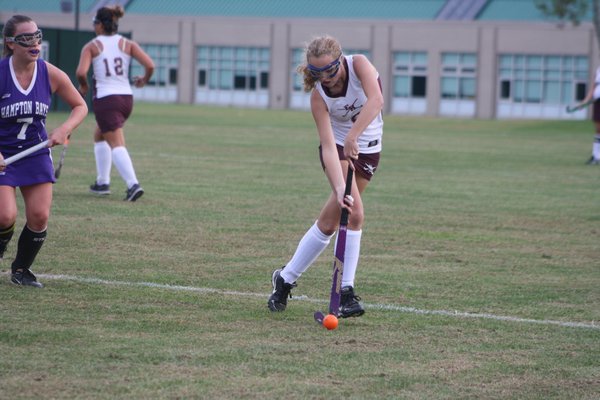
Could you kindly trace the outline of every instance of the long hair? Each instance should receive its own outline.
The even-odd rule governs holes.
[[[102,7],[96,12],[95,20],[102,25],[104,33],[108,35],[112,34],[117,33],[118,29],[118,21],[124,14],[124,9],[119,5],[112,7]]]
[[[16,29],[19,24],[33,21],[33,19],[27,16],[23,15],[13,15],[5,24],[3,30],[3,38],[10,37],[14,37],[15,35]],[[12,55],[13,51],[9,47],[6,40],[3,40],[3,57],[8,57]]]
[[[297,67],[297,72],[303,76],[304,91],[309,92],[314,88],[318,79],[310,75],[307,66],[309,57],[317,58],[326,55],[331,55],[334,59],[339,58],[342,54],[342,49],[338,40],[330,36],[327,35],[313,38],[312,41],[307,44],[305,48],[305,61]]]

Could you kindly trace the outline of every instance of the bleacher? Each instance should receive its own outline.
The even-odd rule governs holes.
[[[444,5],[440,10],[436,18],[438,20],[474,20],[476,17],[489,1],[487,0],[447,0]]]

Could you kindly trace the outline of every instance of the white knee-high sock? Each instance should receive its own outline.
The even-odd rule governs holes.
[[[306,271],[328,245],[333,235],[326,235],[320,231],[316,223],[307,231],[299,243],[297,248],[291,260],[286,265],[280,276],[288,283],[293,283]]]
[[[94,147],[95,160],[96,162],[97,176],[96,181],[99,185],[110,184],[110,175],[112,163],[112,153],[111,149],[109,145],[105,140],[100,142],[95,142]]]
[[[128,189],[133,185],[138,183],[138,182],[132,162],[128,152],[126,148],[122,146],[112,148],[112,153],[113,161],[120,175],[126,183]]]
[[[346,235],[346,244],[344,256],[344,264],[342,280],[342,287],[350,286],[354,287],[354,282],[360,254],[360,250],[362,230],[355,231],[353,230],[347,230]]]
[[[597,160],[600,160],[600,133],[596,133],[594,139],[592,156]]]

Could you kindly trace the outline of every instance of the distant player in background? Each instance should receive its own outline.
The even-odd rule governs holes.
[[[3,57],[0,61],[0,259],[2,259],[14,232],[17,215],[16,188],[19,187],[24,201],[26,222],[18,239],[16,255],[11,267],[11,282],[17,285],[43,287],[30,269],[47,236],[47,228],[52,200],[52,185],[55,180],[53,166],[49,148],[44,148],[5,167],[4,159],[49,139],[48,147],[64,144],[68,137],[84,119],[88,111],[87,106],[65,72],[40,58],[42,32],[31,18],[23,15],[14,15],[6,22],[3,29]],[[47,115],[54,92],[71,107],[71,112],[65,122],[48,133],[45,128]]]
[[[305,63],[297,68],[303,74],[305,91],[311,91],[311,109],[320,140],[319,152],[323,169],[332,189],[332,193],[322,209],[317,220],[300,241],[294,255],[283,268],[274,270],[272,277],[273,291],[268,301],[268,308],[272,311],[284,311],[292,288],[296,286],[296,281],[311,265],[328,245],[338,227],[342,207],[347,207],[351,212],[348,225],[339,316],[343,318],[359,316],[365,312],[354,290],[354,281],[359,258],[364,212],[361,196],[378,166],[382,144],[383,121],[382,116],[383,98],[378,71],[364,55],[344,55],[340,44],[335,38],[325,36],[314,39],[307,45]],[[355,171],[351,196],[344,196],[346,171],[351,162]]]
[[[89,90],[87,75],[91,65],[93,65],[94,88],[93,107],[97,124],[94,134],[94,150],[97,173],[96,181],[89,187],[92,193],[100,195],[110,195],[110,176],[112,162],[127,185],[125,201],[136,201],[144,192],[138,181],[131,158],[125,145],[123,128],[133,109],[133,96],[128,77],[130,62],[132,57],[145,68],[145,76],[133,77],[133,84],[140,89],[150,80],[154,70],[154,63],[136,42],[125,38],[117,33],[119,20],[125,13],[121,6],[114,7],[103,7],[99,9],[93,22],[97,37],[83,47],[76,73],[80,92],[84,97]]]
[[[581,105],[589,102],[593,100],[592,119],[594,123],[595,133],[591,156],[586,163],[589,165],[596,165],[600,164],[600,66],[596,71],[594,82],[591,83],[590,88],[586,96],[579,104]]]

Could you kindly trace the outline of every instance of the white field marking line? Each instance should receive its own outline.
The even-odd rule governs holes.
[[[363,303],[363,306],[368,309],[391,311],[423,315],[436,315],[450,317],[485,319],[521,323],[559,326],[573,328],[580,328],[600,330],[600,326],[593,321],[589,323],[574,322],[551,320],[541,320],[515,317],[498,315],[487,313],[473,313],[456,311],[440,310],[427,310],[409,307],[385,304],[373,304]],[[75,281],[73,282],[113,286],[145,287],[178,291],[185,291],[206,294],[213,294],[230,295],[263,298],[268,298],[267,294],[234,291],[221,289],[163,284],[148,282],[134,282],[107,280],[95,278],[88,278],[66,275],[37,274],[41,278],[56,280]],[[291,300],[299,300],[314,303],[327,304],[326,300],[313,299],[303,295],[295,296]]]

